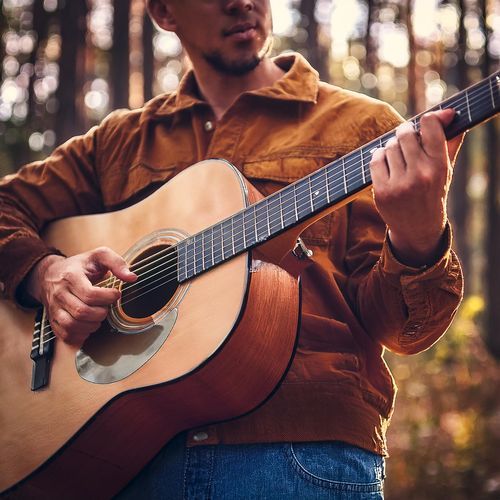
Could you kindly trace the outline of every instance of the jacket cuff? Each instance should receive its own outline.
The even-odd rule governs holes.
[[[1,261],[7,264],[0,268],[0,297],[12,300],[23,306],[32,307],[33,303],[23,299],[24,294],[22,288],[23,281],[36,263],[48,255],[64,255],[58,249],[47,246],[41,239],[31,236],[16,236],[4,247],[0,259]]]
[[[443,245],[443,250],[441,256],[432,264],[419,267],[414,267],[401,263],[395,256],[392,250],[387,231],[384,242],[379,263],[380,268],[384,274],[388,275],[387,277],[398,284],[400,283],[403,277],[412,277],[421,280],[429,280],[439,278],[446,274],[447,269],[451,254],[452,240],[452,233],[450,223],[447,221],[444,234],[445,241]]]
[[[399,290],[406,306],[408,317],[399,337],[399,345],[408,354],[418,352],[430,346],[437,338],[427,338],[426,332],[435,331],[445,333],[439,326],[444,324],[449,325],[463,294],[463,280],[459,260],[451,248],[452,244],[452,231],[448,222],[445,231],[446,242],[443,253],[439,259],[433,265],[416,268],[407,266],[398,261],[392,252],[386,236],[379,265],[385,277],[393,286]],[[449,297],[456,297],[451,302]]]

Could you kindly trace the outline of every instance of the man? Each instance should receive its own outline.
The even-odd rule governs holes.
[[[9,298],[46,305],[54,333],[65,342],[80,344],[97,329],[119,292],[93,286],[108,270],[127,283],[136,279],[120,256],[106,248],[66,258],[46,246],[35,234],[50,220],[71,215],[117,209],[129,205],[189,165],[204,158],[223,157],[235,164],[263,194],[268,194],[397,126],[396,137],[374,152],[370,165],[376,209],[370,192],[305,230],[303,240],[313,251],[312,261],[302,274],[303,304],[300,339],[294,362],[282,386],[270,400],[248,416],[179,435],[125,490],[122,497],[180,498],[382,498],[383,457],[387,454],[385,432],[393,409],[395,386],[382,357],[384,347],[405,355],[427,349],[446,331],[462,296],[461,267],[452,251],[446,204],[454,157],[460,140],[446,144],[443,128],[454,118],[451,109],[422,116],[420,135],[385,104],[321,83],[305,60],[296,54],[272,60],[266,56],[270,45],[271,14],[268,0],[148,0],[149,13],[160,28],[177,33],[194,67],[174,94],[155,98],[140,111],[112,113],[100,126],[62,146],[45,161],[24,170],[1,186],[0,259],[4,264],[13,254],[21,257],[0,271]]]

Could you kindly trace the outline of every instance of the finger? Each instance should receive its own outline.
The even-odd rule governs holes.
[[[411,122],[406,122],[397,127],[396,132],[396,137],[399,143],[400,148],[406,164],[406,169],[411,169],[412,165],[418,164],[415,160],[421,155],[422,149],[419,138],[414,126]]]
[[[73,275],[71,280],[69,283],[69,291],[81,301],[88,306],[108,306],[114,303],[119,299],[121,295],[120,291],[112,287],[110,288],[105,287],[93,286],[91,282],[86,275],[82,273]]]
[[[378,185],[384,183],[386,183],[389,179],[390,172],[386,160],[386,151],[382,148],[378,148],[373,151],[372,158],[370,165],[370,171],[372,179],[374,185]]]
[[[88,337],[88,336],[99,328],[101,322],[90,322],[76,321],[67,311],[58,308],[50,319],[52,329],[56,336],[68,344],[77,345],[81,345]]]
[[[420,120],[420,130],[422,147],[428,157],[436,159],[441,159],[446,151],[446,139],[443,127],[443,123],[440,119],[438,112],[430,112],[423,115]],[[445,117],[449,117],[450,113],[446,113]],[[443,120],[445,124],[448,120]]]
[[[121,280],[128,282],[136,281],[137,277],[135,273],[131,272],[127,263],[120,255],[109,248],[105,247],[101,247],[94,250],[89,254],[90,262],[104,274],[108,271]]]
[[[107,317],[108,311],[108,307],[99,305],[90,306],[82,301],[76,296],[71,293],[67,293],[65,296],[65,303],[63,308],[77,321],[90,322],[96,322],[100,323]]]
[[[386,157],[389,170],[389,175],[399,178],[405,173],[406,169],[406,162],[401,149],[400,145],[398,141],[395,137],[392,137],[387,143],[385,147],[386,153]]]

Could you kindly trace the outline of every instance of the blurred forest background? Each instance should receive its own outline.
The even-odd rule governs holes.
[[[500,331],[500,153],[499,138],[500,118],[495,119],[468,134],[455,172],[450,209],[455,231],[455,245],[461,257],[466,277],[466,299],[447,337],[430,350],[415,357],[399,358],[388,353],[387,357],[400,389],[395,414],[389,433],[391,457],[388,462],[387,499],[479,499],[500,498]],[[144,0],[2,0],[0,23],[1,42],[0,121],[0,177],[15,171],[22,164],[44,157],[59,143],[99,122],[108,112],[119,107],[137,108],[154,95],[175,90],[188,63],[176,35],[157,32],[145,14]],[[385,100],[408,118],[499,69],[500,53],[500,0],[272,0],[276,54],[291,49],[303,53],[326,81]]]

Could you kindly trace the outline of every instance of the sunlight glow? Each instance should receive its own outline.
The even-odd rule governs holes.
[[[410,57],[408,35],[406,28],[404,26],[392,24],[383,24],[380,29],[381,33],[380,37],[378,53],[380,60],[387,62],[397,68],[401,68],[407,66]]]

